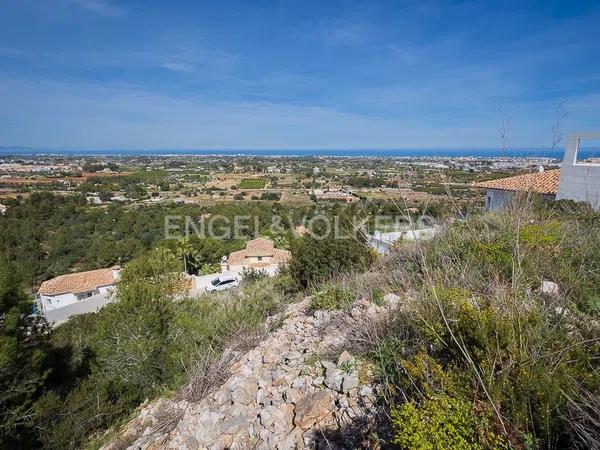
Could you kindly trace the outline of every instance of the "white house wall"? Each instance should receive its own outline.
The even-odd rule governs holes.
[[[99,293],[106,293],[114,291],[114,285],[111,285],[107,286],[102,286],[98,287],[98,289]]]
[[[489,189],[486,194],[486,209],[491,211],[500,210],[507,207],[511,201],[515,193],[511,191],[506,191],[493,189]]]
[[[50,311],[74,304],[79,302],[86,301],[91,297],[96,296],[99,294],[107,294],[114,291],[114,285],[100,286],[95,290],[77,295],[72,293],[61,294],[53,296],[45,295],[40,295],[40,299],[43,311]]]
[[[76,295],[70,293],[66,293],[53,296],[43,295],[40,296],[42,307],[44,311],[50,311],[56,309],[76,303],[78,302]]]
[[[68,320],[70,317],[86,313],[96,312],[103,307],[114,300],[112,296],[108,296],[100,294],[91,297],[83,301],[76,302],[63,307],[44,312],[44,316],[49,323],[54,326],[58,325]]]
[[[557,199],[568,199],[578,201],[586,201],[595,209],[600,211],[600,164],[582,163],[577,163],[577,155],[579,148],[580,141],[583,139],[596,139],[600,138],[600,133],[576,135],[570,136],[566,147],[564,160],[560,172],[559,189],[558,187]]]

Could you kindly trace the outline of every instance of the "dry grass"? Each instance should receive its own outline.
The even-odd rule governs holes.
[[[565,420],[570,424],[572,432],[579,437],[580,443],[579,448],[585,449],[596,450],[600,449],[600,395],[597,393],[592,393],[582,387],[573,397],[565,393],[563,394],[569,399],[569,405],[565,415]]]
[[[238,353],[229,348],[223,352],[218,352],[211,349],[201,355],[192,371],[189,380],[179,393],[179,397],[193,403],[197,403],[205,398],[226,381],[229,375],[229,369],[235,359],[238,355]]]

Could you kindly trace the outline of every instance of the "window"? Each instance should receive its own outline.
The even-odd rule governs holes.
[[[90,297],[94,295],[94,291],[88,291],[80,294],[76,295],[77,300],[82,300]]]
[[[260,261],[258,262],[262,261],[263,257],[262,256],[258,256],[257,259],[257,261]]]

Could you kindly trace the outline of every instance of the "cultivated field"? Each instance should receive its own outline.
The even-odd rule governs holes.
[[[257,178],[245,178],[240,181],[239,186],[240,189],[264,189],[269,181],[267,179]]]

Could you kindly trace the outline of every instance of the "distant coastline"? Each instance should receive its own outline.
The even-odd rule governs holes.
[[[44,156],[58,155],[67,156],[111,156],[115,157],[156,156],[240,156],[263,157],[343,157],[362,158],[381,157],[404,158],[448,157],[513,158],[542,157],[562,160],[564,149],[512,149],[508,150],[494,149],[378,149],[371,150],[367,149],[297,149],[289,150],[267,149],[250,149],[244,150],[226,149],[147,149],[126,150],[120,149],[46,149],[22,147],[6,147],[0,147],[0,156],[12,155],[33,156],[37,155]],[[587,153],[595,153],[593,149],[581,149],[580,157],[585,158]]]

